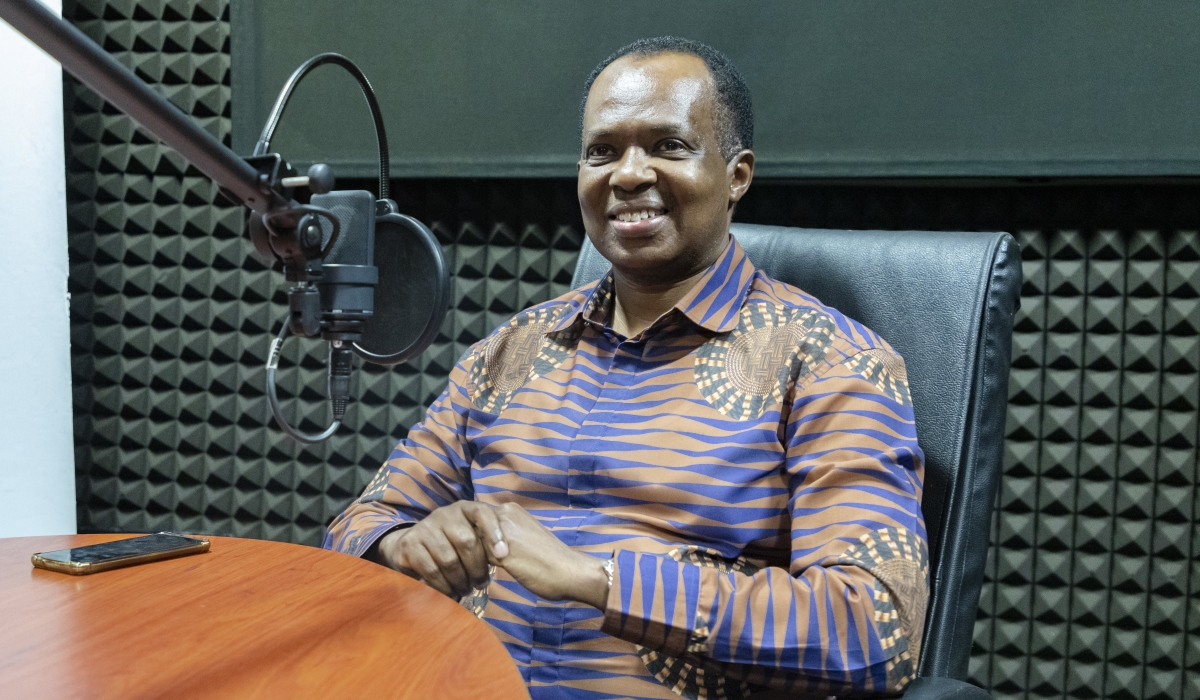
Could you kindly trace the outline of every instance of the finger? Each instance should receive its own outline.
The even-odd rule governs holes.
[[[407,543],[405,556],[419,580],[442,593],[453,598],[453,591],[423,543],[413,541]]]
[[[468,518],[463,518],[458,522],[446,527],[443,532],[449,542],[457,552],[460,561],[472,588],[480,588],[486,585],[488,581],[488,560],[484,544],[480,539]]]
[[[443,577],[451,587],[456,597],[462,597],[472,590],[469,577],[465,570],[456,550],[443,531],[438,530],[430,533],[425,542],[426,548],[438,567]]]
[[[479,506],[465,511],[475,530],[486,546],[489,554],[497,561],[509,555],[509,548],[503,533],[496,510],[490,506],[479,504]]]

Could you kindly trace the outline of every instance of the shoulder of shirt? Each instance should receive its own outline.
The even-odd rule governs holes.
[[[515,325],[526,325],[532,323],[544,323],[553,324],[560,320],[563,313],[570,313],[572,309],[581,309],[599,282],[597,281],[569,291],[553,299],[534,305],[515,314],[512,318],[493,329],[484,337],[470,346],[460,361],[463,366],[469,366],[479,354],[485,351],[490,340]]]
[[[825,304],[814,296],[797,287],[775,279],[757,269],[744,303],[748,305],[763,304],[777,308],[816,312],[819,318],[825,321],[824,326],[833,328],[833,348],[842,355],[843,362],[867,351],[881,351],[900,356],[885,339],[863,324],[851,318],[835,308]]]

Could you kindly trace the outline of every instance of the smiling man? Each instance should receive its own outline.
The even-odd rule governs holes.
[[[515,660],[534,698],[741,698],[781,690],[796,696],[895,694],[915,676],[928,589],[926,535],[920,507],[923,467],[902,360],[881,337],[814,298],[757,271],[728,231],[734,210],[754,176],[753,123],[749,93],[741,76],[724,55],[698,42],[666,37],[638,41],[605,60],[587,80],[582,110],[578,194],[587,235],[613,267],[603,280],[527,310],[471,348],[451,373],[448,387],[353,504],[332,524],[325,546],[379,561],[458,599],[490,623]]]

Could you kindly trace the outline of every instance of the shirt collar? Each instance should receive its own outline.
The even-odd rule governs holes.
[[[756,269],[738,242],[732,236],[724,252],[704,273],[688,293],[674,307],[699,326],[714,332],[729,332],[737,327],[739,314],[750,288]]]
[[[600,323],[604,325],[608,320],[612,286],[613,282],[611,267],[609,271],[602,279],[587,286],[580,288],[568,301],[567,306],[547,333],[553,333],[565,330],[585,319]]]
[[[749,290],[756,269],[738,242],[732,237],[720,257],[701,276],[689,291],[674,307],[695,324],[713,332],[727,332],[736,328],[740,311]],[[611,318],[612,304],[613,273],[611,267],[607,275],[591,288],[583,288],[568,302],[568,306],[548,332],[564,331],[581,318],[608,327]]]

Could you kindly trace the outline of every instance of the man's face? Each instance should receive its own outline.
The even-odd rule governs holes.
[[[746,150],[727,163],[721,154],[714,119],[715,92],[709,72],[701,59],[686,54],[668,53],[642,58],[625,56],[609,65],[596,79],[588,95],[583,122],[583,150],[578,169],[578,195],[587,234],[600,253],[612,262],[618,273],[648,284],[666,284],[685,279],[710,265],[725,247],[732,207],[749,186],[753,168],[753,154]]]

